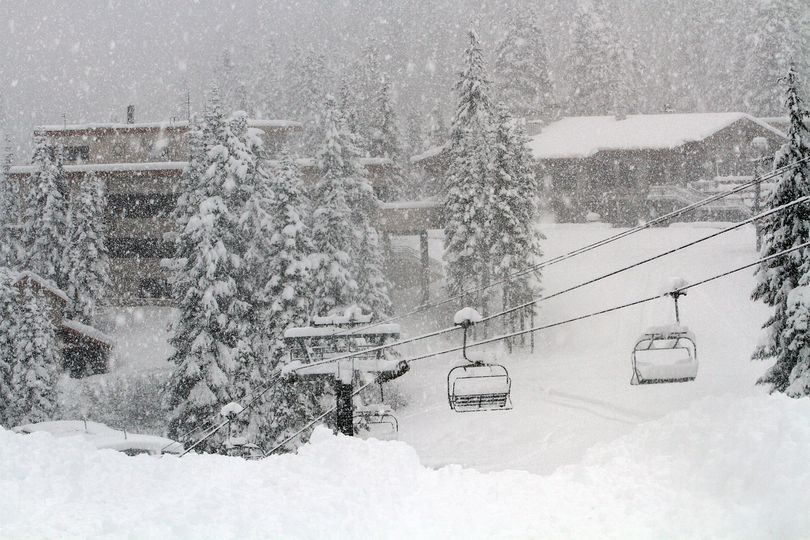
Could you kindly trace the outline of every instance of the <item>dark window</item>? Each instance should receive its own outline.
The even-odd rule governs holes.
[[[126,218],[146,218],[167,215],[176,207],[177,196],[172,194],[110,194],[108,197],[108,212],[115,217]]]
[[[171,290],[167,280],[166,279],[148,278],[140,281],[139,288],[139,295],[143,298],[153,298],[162,299],[171,298]]]
[[[89,146],[85,145],[81,145],[77,146],[68,146],[64,147],[63,152],[63,156],[65,161],[71,162],[82,161],[87,161],[89,158]]]
[[[110,238],[108,241],[108,248],[110,256],[114,258],[166,258],[171,257],[174,253],[174,247],[172,243],[162,241],[158,239],[142,238]]]

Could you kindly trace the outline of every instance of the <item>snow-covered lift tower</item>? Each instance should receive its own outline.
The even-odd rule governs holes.
[[[353,307],[340,314],[312,318],[312,326],[288,328],[283,336],[289,352],[289,362],[285,370],[295,372],[296,376],[311,377],[324,377],[333,379],[336,391],[338,431],[346,435],[353,435],[354,406],[352,401],[353,385],[356,374],[374,374],[381,383],[402,376],[408,369],[407,363],[391,357],[389,350],[374,350],[400,337],[400,327],[396,324],[382,324],[370,326],[372,315],[362,314]],[[328,360],[352,354],[353,356],[334,361]]]

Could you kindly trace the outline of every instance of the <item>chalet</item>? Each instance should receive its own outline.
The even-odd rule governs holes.
[[[34,135],[43,135],[52,145],[62,147],[68,192],[75,192],[84,178],[91,172],[104,181],[107,192],[107,246],[111,257],[112,290],[107,295],[108,303],[120,305],[169,305],[171,296],[165,271],[160,264],[161,259],[172,256],[174,250],[165,235],[174,229],[171,213],[178,196],[178,181],[187,163],[189,122],[182,121],[135,123],[133,108],[128,108],[128,123],[105,123],[38,126]],[[300,123],[287,120],[262,120],[250,119],[248,125],[261,131],[267,155],[271,160],[303,130]],[[390,167],[390,159],[370,157],[360,160],[368,173],[373,186],[379,186]],[[299,159],[304,182],[314,183],[318,177],[317,163],[312,159]],[[15,166],[10,169],[10,180],[23,183],[33,170],[33,166]]]
[[[108,372],[109,356],[113,346],[113,340],[97,329],[65,317],[64,313],[69,302],[68,296],[51,282],[30,271],[22,271],[15,276],[14,283],[21,295],[26,288],[30,288],[42,295],[51,321],[56,329],[58,344],[63,362],[62,368],[73,378],[77,378]]]
[[[703,194],[692,186],[719,178],[741,177],[752,175],[764,147],[772,152],[784,141],[784,134],[769,124],[744,113],[669,113],[644,115],[568,117],[552,122],[530,136],[529,147],[536,162],[536,173],[542,181],[545,200],[560,222],[598,219],[619,224],[633,224],[642,219],[684,206],[703,198]],[[422,168],[429,183],[440,184],[447,166],[448,155],[443,146],[411,159]],[[737,200],[717,203],[705,209],[693,219],[741,219],[749,210]]]

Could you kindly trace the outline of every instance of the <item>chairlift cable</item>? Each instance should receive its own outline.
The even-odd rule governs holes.
[[[598,241],[538,263],[481,287],[470,289],[426,305],[420,306],[406,313],[375,322],[359,328],[347,329],[335,335],[358,333],[367,329],[429,311],[463,297],[495,287],[509,282],[513,279],[569,259],[598,248],[692,211],[716,201],[741,192],[779,175],[790,169],[810,160],[810,156],[785,165],[765,175],[757,175],[753,179],[730,190],[712,195],[700,201],[696,202],[634,227]]]
[[[616,275],[708,240],[742,227],[746,225],[810,200],[810,196],[805,196],[775,208],[763,212],[746,220],[701,238],[635,263],[551,294],[485,317],[481,322],[485,322],[550,299]],[[458,330],[460,328],[456,325],[410,338],[366,349],[361,352],[352,352],[333,358],[329,358],[307,364],[290,370],[295,371],[300,369],[309,368],[359,356],[359,355],[372,353],[431,338]],[[341,335],[339,332],[334,335]]]
[[[561,321],[518,331],[472,343],[466,344],[468,348],[476,347],[564,325],[643,304],[660,298],[691,289],[783,256],[803,248],[810,247],[810,242],[806,242],[733,269],[671,291],[641,299]],[[277,450],[336,409],[338,405],[334,405],[266,453],[265,456],[271,455]],[[452,348],[416,356],[402,361],[409,364],[416,361],[443,355],[462,350],[463,347],[456,346]],[[213,435],[231,421],[227,419],[220,424],[182,453],[180,457],[184,456]],[[276,374],[276,378],[249,402],[237,415],[241,414],[252,407],[258,399],[273,387],[280,379],[280,374]],[[375,382],[371,381],[360,387],[352,393],[353,397]]]
[[[337,403],[309,422],[303,427],[285,439],[270,450],[264,453],[264,457],[270,456],[279,449],[305,431],[337,409]],[[372,380],[351,393],[352,398],[361,392],[376,381]]]
[[[278,371],[272,375],[270,382],[243,407],[241,411],[235,413],[233,417],[237,417],[254,406],[257,401],[272,388],[276,386],[281,379],[281,372]],[[208,433],[198,440],[190,447],[180,454],[180,457],[183,457],[206,440],[221,430],[225,426],[233,420],[227,419],[217,425],[212,429]]]
[[[810,246],[810,241],[805,243],[795,246],[758,260],[697,282],[671,291],[609,308],[557,322],[522,330],[472,343],[468,343],[465,347],[469,348],[484,345],[527,334],[579,321],[600,315],[617,311],[642,304],[696,287],[758,265],[773,259],[785,256],[790,253]],[[438,352],[425,354],[402,360],[408,363],[462,350],[462,346],[458,346]]]
[[[810,200],[810,196],[803,196],[793,201],[758,214],[746,220],[706,236],[627,266],[556,292],[507,309],[483,318],[482,323],[514,312],[592,284],[640,266],[703,242],[735,230],[769,216]]]
[[[486,286],[467,291],[413,311],[359,328],[349,329],[348,335],[426,311],[467,295],[487,289],[507,282],[512,278],[549,266],[587,252],[688,212],[715,201],[740,192],[810,160],[810,156],[782,167],[728,191],[717,194],[620,233],[545,261]],[[555,293],[486,317],[483,322],[505,315],[618,274],[699,243],[726,233],[793,206],[808,201],[809,195],[765,212],[710,235],[626,267]],[[548,325],[535,327],[469,344],[470,348],[542,330],[645,303],[670,294],[665,293],[623,305]],[[334,358],[323,360],[292,369],[292,371],[338,361],[438,336],[457,330],[457,325],[403,340]],[[735,273],[809,245],[805,243],[741,267],[677,290],[682,291]],[[276,378],[255,396],[237,416],[252,407],[258,399],[275,386],[281,375],[280,370],[274,374]],[[181,457],[212,436],[230,422],[224,421],[182,453]],[[403,360],[406,363],[461,350],[460,346],[451,349]],[[312,422],[318,421],[337,407],[333,407]],[[270,455],[287,441],[270,450],[266,455]],[[367,387],[369,383],[359,389],[357,393]],[[164,449],[176,443],[167,444]]]

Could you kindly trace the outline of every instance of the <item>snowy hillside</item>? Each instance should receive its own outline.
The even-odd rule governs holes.
[[[810,402],[783,397],[728,397],[700,399],[683,410],[642,425],[612,443],[599,443],[578,463],[545,476],[516,471],[486,474],[460,466],[426,469],[415,451],[403,443],[353,440],[320,429],[297,456],[278,456],[256,462],[211,455],[155,458],[130,458],[112,451],[95,452],[87,443],[40,434],[25,436],[0,432],[0,538],[131,538],[135,530],[138,538],[538,538],[803,538],[810,526],[807,456],[810,451]]]

